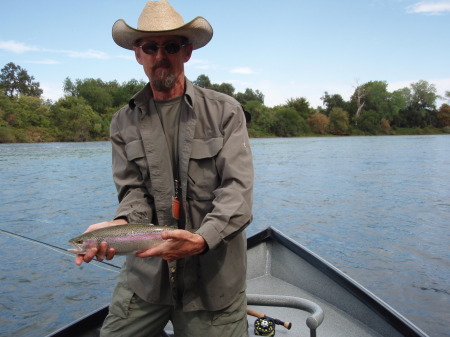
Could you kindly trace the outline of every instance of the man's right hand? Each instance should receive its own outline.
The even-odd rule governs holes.
[[[110,260],[114,257],[115,253],[114,248],[109,248],[107,242],[102,242],[99,248],[93,248],[89,250],[86,254],[77,254],[75,261],[76,265],[80,265],[84,262],[89,263],[95,256],[98,261],[103,261],[104,257],[105,259]],[[98,229],[112,226],[128,224],[125,219],[119,219],[111,221],[103,222],[91,225],[85,232],[89,232]]]

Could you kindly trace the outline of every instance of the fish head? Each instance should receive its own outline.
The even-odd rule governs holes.
[[[76,249],[68,249],[69,252],[76,254],[86,254],[89,249],[97,247],[97,241],[93,239],[88,239],[84,238],[81,236],[70,239],[69,241],[74,247]]]

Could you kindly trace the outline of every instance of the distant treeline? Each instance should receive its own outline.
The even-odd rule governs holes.
[[[348,101],[344,100],[341,95],[324,92],[322,99],[323,107],[311,107],[307,99],[303,97],[289,99],[285,104],[272,107],[264,106],[264,93],[248,88],[243,92],[235,93],[235,89],[230,83],[212,84],[207,75],[200,75],[193,83],[199,86],[216,90],[236,98],[252,116],[249,131],[250,137],[287,137],[329,135],[380,135],[450,133],[450,105],[444,103],[437,109],[436,102],[439,98],[434,85],[422,80],[400,90],[389,92],[385,81],[371,81],[355,87],[355,91]],[[146,82],[133,79],[123,83],[90,78],[73,80],[66,78],[63,85],[65,96],[55,102],[41,98],[42,92],[38,83],[22,67],[9,63],[1,70],[0,81],[0,142],[39,142],[107,140],[109,133],[109,125],[113,114],[130,100],[134,94],[145,86]],[[446,97],[450,100],[450,91],[446,91]]]

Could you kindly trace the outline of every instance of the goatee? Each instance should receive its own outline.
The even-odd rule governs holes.
[[[168,91],[174,87],[175,81],[175,75],[170,72],[170,63],[167,59],[163,59],[155,64],[153,67],[153,75],[150,81],[153,88],[158,91]],[[157,69],[162,66],[165,69]]]

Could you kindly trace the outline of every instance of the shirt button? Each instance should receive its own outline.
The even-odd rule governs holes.
[[[170,282],[174,283],[175,281],[175,277],[171,276],[173,277],[170,277]]]
[[[172,266],[170,269],[171,273],[174,273],[176,271],[176,267]]]

